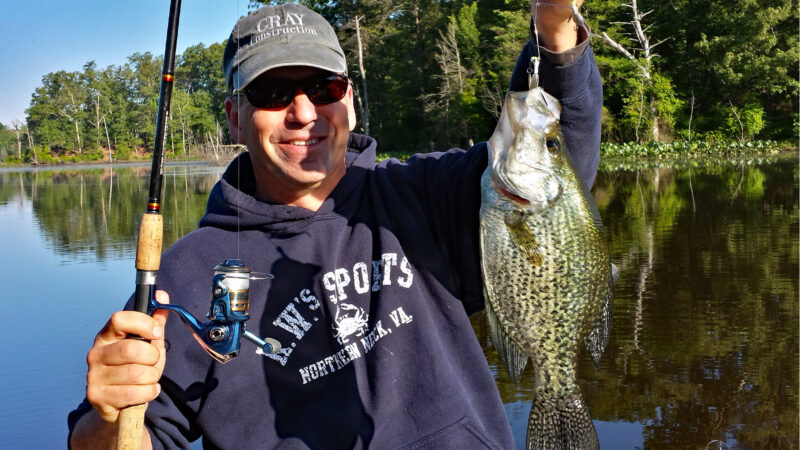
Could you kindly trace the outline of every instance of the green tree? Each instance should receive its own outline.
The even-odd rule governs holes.
[[[224,75],[221,68],[221,64],[225,43],[215,43],[207,47],[202,44],[188,47],[179,57],[175,72],[176,87],[193,97],[197,93],[204,92],[208,97],[208,101],[201,101],[195,102],[197,106],[202,107],[208,106],[207,112],[211,118],[203,120],[212,124],[216,121],[225,122],[224,101],[227,95]]]
[[[79,72],[70,72],[61,71],[44,75],[42,85],[36,89],[33,95],[30,108],[26,111],[29,118],[27,122],[34,131],[37,142],[43,142],[55,149],[62,151],[76,150],[79,154],[82,150],[82,138],[86,115],[84,109],[85,91]]]
[[[755,102],[763,107],[765,122],[771,124],[765,137],[790,137],[797,134],[791,127],[791,112],[796,110],[796,99],[798,95],[798,73],[796,67],[798,55],[798,6],[796,0],[755,0],[713,1],[680,0],[667,3],[648,2],[647,7],[653,9],[654,34],[671,38],[659,50],[663,58],[662,70],[675,82],[675,88],[681,98],[689,99],[693,91],[697,97],[698,108],[694,113],[699,115],[697,124],[701,131],[726,130],[731,103],[736,109]],[[681,119],[686,120],[687,113]]]
[[[140,139],[145,148],[152,149],[153,141],[155,134],[155,119],[157,115],[162,62],[162,58],[154,56],[148,52],[143,53],[135,53],[128,57],[128,61],[125,65],[126,69],[125,73],[129,99],[130,115],[128,119],[128,126],[132,128],[134,136]]]
[[[0,123],[0,161],[4,160],[8,157],[16,154],[16,139],[15,134],[12,129],[4,124]]]
[[[111,146],[110,135],[108,131],[108,118],[112,112],[112,93],[110,84],[110,80],[106,71],[98,71],[95,62],[92,61],[84,65],[84,71],[82,76],[85,87],[86,97],[84,101],[85,116],[87,117],[87,122],[92,126],[93,135],[96,147],[99,151],[105,143],[107,150],[110,161],[111,159]]]

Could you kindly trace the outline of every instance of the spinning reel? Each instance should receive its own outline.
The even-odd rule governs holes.
[[[175,311],[190,330],[197,341],[214,359],[221,363],[226,363],[238,355],[242,337],[256,345],[256,353],[262,355],[276,353],[282,347],[277,340],[270,338],[261,338],[247,330],[245,323],[249,318],[249,288],[250,280],[272,279],[273,275],[264,273],[252,272],[239,259],[228,259],[213,268],[214,272],[210,310],[207,316],[210,320],[203,323],[181,306],[168,304],[158,304],[152,294],[149,301],[148,315],[157,310]]]

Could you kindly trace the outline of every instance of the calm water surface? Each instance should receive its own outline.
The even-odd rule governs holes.
[[[603,449],[662,448],[798,448],[798,164],[794,161],[737,163],[667,169],[608,168],[600,172],[594,193],[609,234],[612,258],[622,270],[614,301],[614,323],[609,345],[598,369],[583,351],[578,374]],[[7,337],[0,392],[5,407],[0,410],[0,448],[65,448],[66,415],[82,398],[85,387],[85,355],[96,332],[131,292],[134,282],[135,229],[146,197],[147,167],[118,167],[75,170],[0,171],[0,267],[7,277],[5,330]],[[221,169],[198,165],[167,166],[164,213],[166,245],[193,229],[203,212],[207,193],[219,177]],[[529,368],[520,387],[510,383],[490,343],[484,317],[476,314],[472,321],[494,373],[517,439],[522,446],[533,387]]]

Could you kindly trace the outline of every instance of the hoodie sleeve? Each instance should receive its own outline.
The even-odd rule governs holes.
[[[602,84],[593,53],[587,38],[576,47],[563,53],[557,54],[543,49],[539,70],[541,87],[560,101],[562,107],[561,124],[567,146],[574,161],[579,175],[589,188],[593,185],[599,163],[602,104]],[[531,57],[538,54],[534,43],[529,41],[522,50],[515,64],[510,84],[510,91],[528,91],[528,77],[527,72]],[[588,31],[584,30],[582,35],[589,36]]]

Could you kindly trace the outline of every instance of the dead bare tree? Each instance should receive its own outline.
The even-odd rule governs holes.
[[[37,164],[38,164],[38,158],[35,145],[34,144],[33,137],[27,124],[24,125],[25,129],[25,133],[27,137],[29,148],[33,154],[33,162]]]
[[[693,110],[694,110],[696,105],[695,102],[695,96],[692,88],[691,92],[690,109],[690,115],[688,125],[688,139],[690,143],[691,141],[691,135],[693,114]]]
[[[186,131],[187,125],[187,117],[189,114],[188,110],[189,105],[187,97],[183,91],[176,91],[172,102],[174,113],[170,116],[170,120],[177,119],[181,126],[182,142],[182,153],[186,155],[186,145],[187,135]]]
[[[66,118],[75,124],[76,135],[78,147],[78,154],[82,153],[82,147],[79,123],[77,116],[77,114],[80,109],[71,90],[67,89],[66,92],[70,100],[68,103],[64,103],[61,107],[55,109],[58,114]]]
[[[107,148],[109,161],[113,160],[112,159],[110,142],[108,138],[108,131],[106,123],[106,117],[111,111],[101,112],[101,104],[100,100],[101,94],[98,90],[92,89],[89,96],[91,102],[94,110],[94,120],[88,119],[89,123],[95,127],[96,133],[96,144],[99,149],[101,146],[100,142],[101,136],[100,128],[101,122],[105,127],[108,147]]]
[[[363,100],[360,104],[362,105],[362,122],[366,136],[370,134],[369,125],[369,113],[368,92],[367,87],[366,72],[363,59],[363,47],[359,22],[363,17],[356,16],[355,21],[356,35],[358,51],[358,62],[360,75],[362,80]]]
[[[91,89],[88,97],[93,107],[94,116],[94,120],[88,119],[89,123],[94,126],[95,130],[95,135],[96,143],[97,147],[100,147],[100,125],[102,122],[103,118],[100,111],[101,110],[100,103],[100,92],[95,89]]]
[[[230,147],[221,144],[223,138],[223,134],[222,129],[218,121],[215,120],[215,131],[214,135],[207,133],[206,135],[209,146],[212,150],[215,161],[220,161],[220,152],[226,147]],[[240,147],[238,146],[232,146],[235,147]]]
[[[456,36],[456,31],[455,22],[451,20],[448,24],[446,35],[440,29],[438,33],[440,37],[437,41],[437,47],[438,51],[437,58],[442,68],[447,82],[449,83],[451,79],[457,81],[459,93],[463,92],[463,73],[464,69],[461,65],[460,53]]]
[[[111,111],[109,111],[104,115],[103,116],[103,122],[105,130],[105,132],[107,140],[107,144],[109,160],[110,164],[112,161],[112,153],[111,149],[112,149],[111,145],[110,140],[107,123],[106,122],[106,115],[110,114]]]
[[[496,85],[492,85],[491,87],[484,87],[481,94],[482,103],[485,109],[491,113],[495,118],[499,118],[503,106],[505,93],[501,88]]]
[[[17,146],[17,153],[20,160],[22,159],[21,144],[21,140],[20,136],[21,134],[22,124],[18,119],[13,119],[10,123],[14,132],[16,136]]]
[[[633,62],[639,70],[642,77],[647,85],[652,85],[652,76],[651,72],[652,64],[652,60],[657,54],[652,51],[657,46],[668,40],[669,38],[664,39],[652,45],[647,34],[646,34],[653,24],[642,27],[642,19],[653,11],[652,10],[642,13],[639,11],[637,0],[631,0],[631,2],[621,5],[631,9],[632,19],[628,22],[617,22],[629,25],[633,28],[633,35],[639,47],[634,48],[630,51],[610,37],[606,32],[602,32],[603,39],[616,50]],[[655,99],[651,95],[649,99],[650,113],[652,117],[651,132],[654,141],[659,141],[659,122]],[[640,54],[637,58],[636,53]]]
[[[460,53],[456,36],[455,22],[451,20],[448,24],[446,34],[439,30],[439,37],[436,42],[436,50],[435,58],[442,72],[433,75],[433,78],[440,81],[440,86],[438,90],[432,93],[425,94],[421,97],[425,103],[424,108],[426,112],[437,111],[443,111],[446,119],[448,115],[450,103],[455,94],[463,92],[463,80],[465,69],[461,66]]]
[[[739,139],[742,144],[745,140],[743,123],[742,122],[739,115],[731,101],[729,99],[729,104],[734,117],[738,123],[741,131],[740,139]]]
[[[348,19],[341,29],[340,39],[343,48],[355,53],[358,62],[359,76],[361,80],[361,88],[353,87],[359,107],[362,124],[365,134],[370,135],[369,103],[366,65],[365,61],[368,57],[370,34],[374,34],[392,14],[396,12],[400,7],[387,0],[366,0],[358,2],[356,9],[360,12],[370,11],[369,18],[365,14],[353,13],[352,19]],[[355,34],[350,33],[354,28]]]

